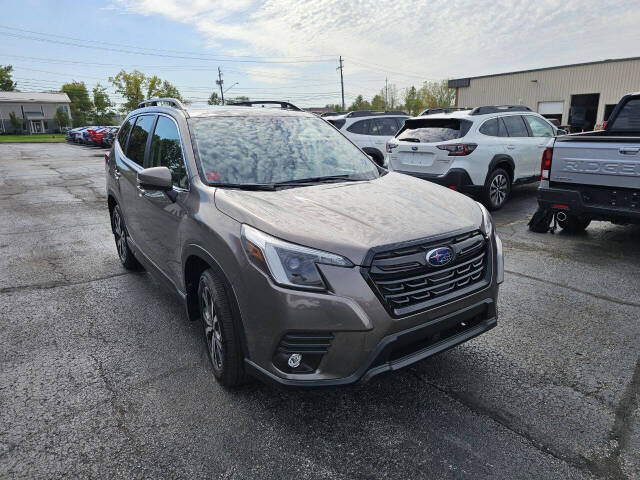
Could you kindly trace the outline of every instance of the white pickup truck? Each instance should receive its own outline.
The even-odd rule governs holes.
[[[610,116],[604,130],[559,136],[550,141],[542,156],[541,180],[538,192],[539,212],[547,213],[533,218],[529,228],[534,231],[546,231],[553,214],[563,230],[574,232],[584,230],[592,220],[604,220],[619,224],[640,223],[640,92],[624,95]]]

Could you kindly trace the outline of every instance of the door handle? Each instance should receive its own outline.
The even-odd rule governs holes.
[[[508,149],[512,150],[516,148],[515,145],[507,145],[507,149]]]
[[[619,148],[619,150],[620,154],[630,155],[634,155],[640,152],[640,148],[624,147]]]

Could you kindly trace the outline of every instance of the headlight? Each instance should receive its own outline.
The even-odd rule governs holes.
[[[482,230],[486,235],[490,237],[492,233],[493,229],[493,221],[491,215],[485,207],[481,203],[477,202],[481,210],[483,215]]]
[[[349,260],[341,256],[326,252],[309,248],[286,242],[267,234],[247,225],[242,225],[241,237],[243,246],[250,260],[259,268],[271,275],[275,282],[283,286],[316,290],[326,290],[327,287],[318,269],[316,264],[325,264],[343,267],[352,267],[353,265]]]

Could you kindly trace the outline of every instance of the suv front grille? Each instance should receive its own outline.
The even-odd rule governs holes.
[[[487,285],[489,276],[489,243],[483,234],[478,230],[437,241],[429,241],[409,246],[375,253],[370,267],[365,273],[377,294],[388,311],[396,316],[406,315],[422,309],[429,308]],[[432,249],[445,246],[451,248],[454,253],[453,261],[443,267],[433,267],[427,263],[426,254]]]

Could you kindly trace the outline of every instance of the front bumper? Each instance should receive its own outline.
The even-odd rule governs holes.
[[[500,241],[491,241],[492,254],[491,276],[488,285],[470,293],[416,313],[393,318],[362,275],[359,267],[349,268],[321,265],[322,274],[333,291],[325,293],[299,291],[278,287],[263,273],[247,262],[243,267],[242,282],[236,293],[243,322],[246,344],[246,367],[248,372],[265,380],[288,386],[327,386],[344,385],[367,380],[383,372],[399,369],[460,344],[493,328],[497,322],[497,300],[501,252],[497,251]],[[274,362],[274,356],[287,335],[301,335],[325,334],[332,338],[316,369],[308,373],[297,373],[280,368]]]
[[[481,192],[484,186],[480,185],[474,185],[469,173],[465,170],[460,168],[453,168],[443,175],[430,174],[397,170],[394,171],[419,178],[465,193],[477,194]]]
[[[640,190],[614,188],[563,184],[554,184],[553,186],[541,185],[538,191],[537,196],[540,207],[556,211],[563,211],[587,219],[619,222],[624,223],[640,223]]]

